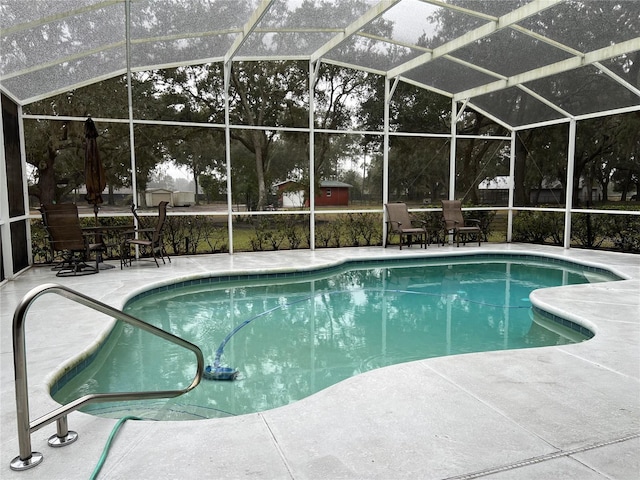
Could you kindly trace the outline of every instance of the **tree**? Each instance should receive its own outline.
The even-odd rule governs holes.
[[[37,198],[40,203],[49,203],[60,200],[67,194],[84,183],[84,122],[43,120],[24,120],[27,163],[34,167],[35,184],[30,186],[29,193]],[[125,85],[122,78],[118,77],[86,87],[54,96],[25,106],[25,113],[34,114],[86,117],[90,116],[121,117],[126,116],[126,96]],[[122,156],[118,154],[113,157],[112,153],[126,150],[121,147],[123,139],[120,135],[123,130],[116,126],[98,125],[100,134],[99,147],[110,184],[118,183],[124,173],[121,167]],[[128,144],[128,136],[123,140]]]
[[[253,157],[255,173],[250,176],[255,179],[255,200],[247,203],[263,210],[267,203],[269,182],[274,177],[272,144],[282,138],[279,132],[264,127],[306,126],[304,118],[304,96],[306,91],[307,77],[304,65],[297,62],[276,61],[268,62],[235,62],[231,71],[229,90],[230,120],[233,124],[258,128],[231,129],[231,139],[236,143],[243,146]],[[200,66],[181,67],[172,71],[156,72],[155,77],[157,94],[171,107],[163,114],[166,119],[185,121],[204,121],[212,123],[223,123],[225,98],[223,64],[214,63]],[[173,153],[180,153],[181,160],[176,160],[198,170],[199,174],[208,169],[224,174],[222,162],[222,136],[211,137],[209,147],[219,153],[206,159],[207,154],[202,150],[207,148],[208,141],[198,140],[199,147],[186,145],[190,139],[195,139],[200,134],[193,131],[195,127],[185,127],[180,134],[174,135]],[[236,163],[245,160],[245,155],[232,155],[232,168],[236,171],[246,168]],[[246,197],[254,197],[244,185],[241,189]]]
[[[635,186],[636,201],[640,201],[640,112],[631,113],[624,116],[624,121],[621,127],[621,133],[615,147],[613,155],[614,159],[614,166],[612,170],[611,178],[614,183],[617,190],[621,192],[623,201],[627,200],[627,195],[631,192],[632,186]]]
[[[256,127],[275,126],[291,126],[289,121],[298,117],[292,113],[302,105],[307,82],[305,68],[301,63],[285,61],[260,62],[243,62],[234,64],[231,73],[231,83],[230,94],[233,100],[231,107],[231,115],[235,123]],[[267,203],[267,181],[270,175],[271,163],[270,149],[277,131],[258,129],[234,130],[231,136],[255,156],[255,168],[258,193],[256,206],[258,210],[263,210]]]
[[[47,120],[25,121],[26,162],[34,168],[35,184],[29,186],[29,194],[37,198],[39,203],[44,204],[59,202],[61,198],[83,183],[83,171],[80,163],[81,133],[79,126],[72,122],[59,122]]]
[[[449,151],[450,145],[448,140],[395,135],[390,138],[389,159],[390,167],[389,190],[391,198],[411,200],[421,202],[426,199],[437,200],[446,195],[448,187],[449,167]],[[403,83],[399,83],[390,102],[390,130],[399,132],[420,133],[449,133],[449,128],[451,103],[449,99],[433,92]],[[383,108],[383,83],[378,79],[372,78],[368,86],[375,94],[370,95],[360,106],[358,117],[362,123],[360,128],[374,130],[382,130],[382,116],[378,114]],[[366,136],[365,140],[368,151],[382,151],[382,136]],[[372,165],[372,174],[382,178],[382,164],[375,161]]]
[[[195,200],[195,205],[199,204],[198,194],[200,176],[209,171],[214,171],[218,168],[221,169],[225,162],[224,157],[224,138],[221,133],[211,129],[199,129],[191,127],[192,128],[178,128],[185,133],[175,135],[177,136],[168,146],[167,152],[173,164],[186,166],[191,173],[194,182]]]
[[[539,205],[540,195],[544,189],[552,187],[558,183],[565,186],[566,174],[560,168],[567,163],[568,128],[566,124],[561,124],[519,132],[516,137],[515,192],[515,206]],[[564,203],[564,197],[560,196],[556,199],[558,203]]]
[[[221,199],[221,195],[224,190],[225,182],[217,176],[217,172],[207,169],[201,177],[200,186],[201,190],[205,197],[205,202],[210,203]]]

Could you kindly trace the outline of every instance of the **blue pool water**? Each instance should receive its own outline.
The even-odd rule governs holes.
[[[538,288],[615,279],[600,272],[576,266],[519,260],[422,260],[348,264],[342,267],[283,278],[256,278],[246,277],[179,286],[143,295],[129,302],[124,311],[197,344],[203,351],[206,363],[238,368],[240,374],[235,382],[204,381],[189,393],[175,399],[94,404],[83,411],[115,418],[130,414],[156,419],[182,419],[213,418],[262,411],[291,403],[362,372],[399,363],[439,356],[494,350],[515,349],[573,343],[588,338],[573,329],[554,325],[553,331],[542,326],[549,321],[535,317],[529,301],[529,292]],[[118,324],[91,364],[55,392],[54,399],[64,403],[87,393],[185,388],[196,373],[193,354],[128,325]]]

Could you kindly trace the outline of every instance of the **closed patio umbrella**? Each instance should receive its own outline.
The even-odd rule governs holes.
[[[86,141],[85,150],[85,167],[86,199],[89,203],[94,205],[94,212],[96,220],[96,226],[98,226],[98,205],[103,204],[102,193],[106,185],[106,176],[104,168],[100,158],[97,142],[98,132],[93,120],[89,117],[85,122],[85,137]]]
[[[85,181],[87,193],[85,197],[89,204],[93,204],[94,208],[95,222],[95,226],[99,228],[98,219],[98,215],[99,205],[103,203],[102,192],[106,186],[106,174],[100,156],[97,143],[98,132],[93,120],[89,117],[85,122],[85,137],[86,141],[85,148]],[[98,265],[99,269],[115,268],[102,262],[102,255],[98,251]],[[102,234],[98,230],[95,241],[99,243],[103,241]]]

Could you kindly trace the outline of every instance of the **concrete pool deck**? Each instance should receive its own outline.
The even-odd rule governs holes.
[[[222,419],[176,422],[126,422],[116,437],[98,479],[247,478],[274,479],[548,479],[639,479],[640,472],[640,255],[518,244],[488,244],[478,247],[380,248],[376,247],[223,254],[172,258],[172,263],[158,268],[151,262],[138,262],[122,271],[118,267],[87,277],[58,278],[46,267],[33,267],[0,287],[1,323],[1,409],[2,429],[0,479],[88,479],[117,421],[74,412],[68,416],[69,429],[79,432],[79,440],[64,448],[51,449],[46,440],[55,433],[55,422],[31,434],[32,449],[45,455],[42,464],[21,472],[10,471],[9,464],[19,452],[16,424],[12,342],[12,317],[16,306],[28,290],[45,283],[62,284],[117,308],[135,291],[146,285],[178,280],[188,275],[240,271],[266,271],[329,265],[345,259],[422,256],[495,252],[540,254],[603,266],[623,275],[628,280],[546,289],[532,293],[532,302],[552,313],[584,324],[596,332],[594,338],[582,343],[563,346],[469,354],[416,361],[367,372],[290,405],[259,413]],[[58,405],[47,395],[52,373],[92,344],[103,333],[110,319],[55,295],[43,295],[33,305],[26,320],[26,337],[31,421],[47,413]]]

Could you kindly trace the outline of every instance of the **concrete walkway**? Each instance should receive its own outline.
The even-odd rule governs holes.
[[[117,435],[99,479],[432,479],[639,479],[640,468],[640,255],[633,255],[528,245],[489,244],[485,246],[410,248],[350,248],[177,257],[161,268],[144,261],[122,271],[118,267],[89,277],[58,278],[46,267],[33,268],[0,287],[1,323],[1,413],[2,427],[0,479],[88,479],[116,421],[75,412],[69,415],[69,428],[80,433],[77,443],[55,450],[47,445],[47,438],[55,433],[54,423],[31,434],[32,449],[45,455],[42,464],[23,472],[10,471],[9,464],[19,452],[16,425],[11,324],[15,306],[32,287],[50,282],[66,285],[119,309],[132,294],[146,286],[176,281],[194,273],[215,274],[242,271],[270,271],[328,265],[348,259],[489,252],[535,253],[605,266],[624,276],[628,280],[538,290],[532,294],[531,302],[557,315],[585,324],[596,333],[594,339],[574,345],[471,354],[429,359],[378,369],[349,379],[291,405],[260,413],[223,419],[177,422],[127,422]],[[32,305],[26,325],[31,420],[58,406],[47,393],[54,371],[87,348],[108,328],[109,319],[54,295],[43,295]]]

